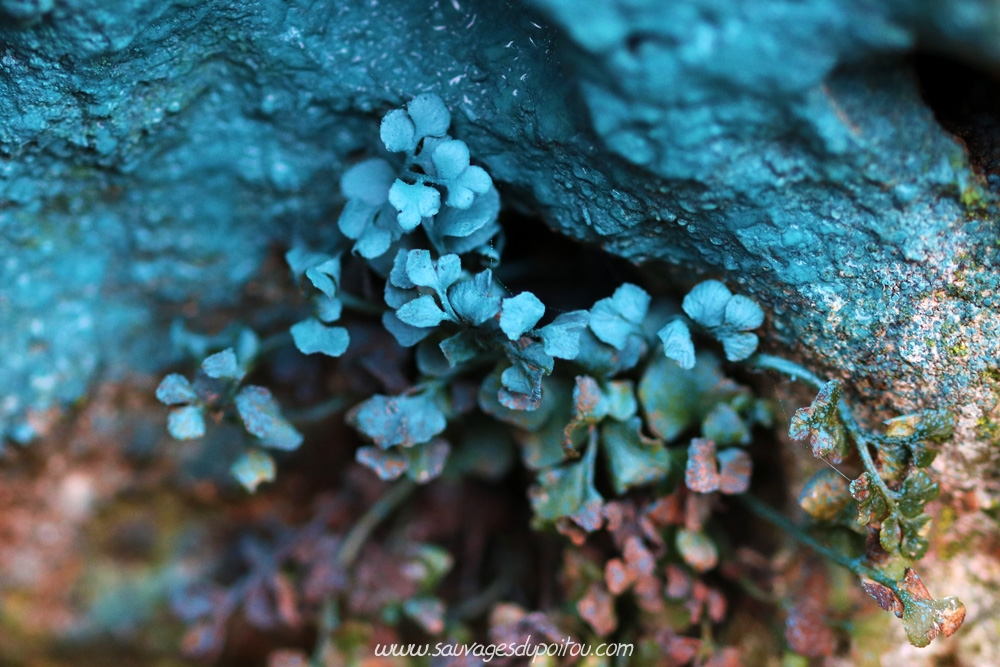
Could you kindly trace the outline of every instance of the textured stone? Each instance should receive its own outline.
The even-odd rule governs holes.
[[[999,364],[996,223],[987,150],[976,148],[977,163],[925,104],[910,55],[918,45],[987,68],[1000,68],[1000,3],[984,0],[865,2],[773,2],[621,0],[531,0],[529,6],[480,0],[327,3],[282,1],[0,0],[0,175],[0,430],[26,440],[42,411],[80,396],[96,369],[152,369],[166,362],[165,324],[187,302],[208,309],[234,300],[273,242],[329,239],[340,201],[336,179],[358,155],[378,155],[378,122],[384,112],[421,92],[438,92],[452,110],[455,130],[498,183],[507,202],[527,204],[556,229],[637,261],[656,261],[716,276],[758,299],[768,313],[767,344],[794,352],[887,415],[920,407],[952,407],[960,413],[959,444],[946,458],[953,485],[969,484],[968,471],[995,460],[996,368]],[[999,483],[991,478],[980,487],[992,495]]]

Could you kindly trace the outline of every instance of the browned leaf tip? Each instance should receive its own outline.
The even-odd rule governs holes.
[[[869,579],[862,580],[862,588],[877,602],[881,609],[894,612],[897,617],[901,617],[903,610],[902,602],[896,594],[888,587]]]
[[[591,627],[597,635],[603,637],[608,635],[617,628],[617,620],[614,609],[614,599],[599,583],[591,583],[587,593],[577,604],[577,609],[581,616]]]

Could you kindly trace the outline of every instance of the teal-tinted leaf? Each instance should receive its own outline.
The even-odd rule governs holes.
[[[430,287],[435,288],[438,284],[438,279],[434,264],[429,251],[424,249],[411,250],[406,254],[405,267],[406,274],[412,284],[418,286]]]
[[[614,488],[619,495],[626,493],[629,489],[665,479],[670,470],[670,457],[665,447],[658,441],[646,438],[641,433],[641,420],[637,416],[625,422],[605,421],[601,427],[601,438],[604,454],[607,459]]]
[[[429,482],[439,476],[443,472],[450,450],[450,446],[448,442],[440,438],[436,438],[427,443],[416,445],[404,451],[409,459],[409,465],[407,471],[408,476],[416,482],[421,484]]]
[[[231,466],[230,470],[233,475],[248,492],[254,493],[261,482],[274,481],[276,474],[276,466],[270,455],[257,449],[252,449],[242,454]]]
[[[728,403],[717,403],[705,417],[702,423],[702,436],[713,441],[720,446],[736,444],[745,445],[750,443],[751,437],[750,431],[737,412]]]
[[[190,405],[172,410],[168,416],[168,430],[173,438],[180,440],[196,439],[203,437],[205,433],[205,424],[203,414],[203,409],[199,406]]]
[[[287,451],[296,449],[301,445],[303,437],[281,414],[280,408],[268,389],[258,386],[250,385],[243,388],[236,397],[235,404],[246,429],[251,434],[261,439],[263,446]]]
[[[333,258],[325,253],[315,252],[303,246],[295,246],[285,253],[285,260],[288,265],[293,279],[297,284],[309,269]]]
[[[685,529],[680,529],[676,534],[675,545],[683,560],[697,572],[705,572],[714,568],[718,562],[718,550],[713,540],[702,532]]]
[[[403,233],[398,223],[393,219],[395,216],[385,214],[386,209],[380,209],[358,238],[352,249],[353,253],[369,260],[373,260],[380,257],[388,251],[393,243]]]
[[[425,393],[412,396],[387,396],[377,394],[351,409],[347,415],[347,421],[358,430],[373,440],[375,444],[384,449],[394,446],[410,447],[414,445],[430,441],[433,437],[443,432],[447,425],[446,418],[431,395]]]
[[[632,418],[638,410],[638,404],[636,399],[634,383],[629,380],[607,382],[604,392],[607,402],[607,414],[614,419],[623,422]]]
[[[345,198],[363,203],[369,208],[377,208],[387,201],[389,189],[396,177],[395,171],[389,163],[379,158],[371,158],[355,164],[343,173],[340,180],[341,191]]]
[[[753,354],[757,347],[758,343],[758,338],[755,334],[749,333],[730,333],[732,334],[721,335],[719,339],[723,346],[727,360],[732,361],[740,361],[748,358]]]
[[[382,323],[384,328],[391,333],[398,343],[403,347],[411,347],[417,344],[435,330],[434,327],[417,327],[401,322],[394,311],[385,311],[382,316]]]
[[[620,351],[625,347],[628,337],[634,333],[641,333],[639,327],[648,309],[650,297],[645,291],[634,285],[627,283],[619,287],[612,297],[599,300],[590,311],[590,329],[598,339]]]
[[[306,278],[319,290],[328,297],[335,297],[340,279],[340,258],[339,257],[330,259],[318,265],[308,268],[305,273]]]
[[[589,312],[581,310],[559,314],[551,323],[541,328],[538,332],[539,337],[542,341],[546,353],[556,358],[570,360],[575,359],[579,352],[580,344],[580,335],[589,322]]]
[[[498,398],[503,405],[511,409],[531,411],[537,409],[541,398],[541,384],[543,372],[539,369],[529,367],[524,364],[515,364],[501,373],[502,388],[498,393]]]
[[[449,374],[451,370],[451,366],[440,348],[435,341],[426,339],[418,344],[416,350],[416,356],[417,370],[421,375],[429,377],[443,377]]]
[[[409,278],[407,270],[407,265],[409,258],[409,252],[405,249],[400,248],[394,257],[393,263],[387,283],[387,290],[390,285],[403,290],[411,290],[417,286]],[[393,307],[399,307],[391,303],[389,305]]]
[[[425,93],[415,97],[406,105],[407,111],[414,124],[417,137],[434,136],[441,136],[446,133],[450,125],[450,113],[440,96],[430,93]]]
[[[449,302],[457,315],[463,320],[477,326],[493,318],[500,309],[501,301],[500,289],[493,287],[492,272],[488,269],[477,274],[470,280],[460,282],[452,286],[448,291]]]
[[[478,195],[483,195],[493,189],[492,179],[483,168],[476,166],[469,166],[459,176],[448,183],[448,194],[446,202],[447,206],[461,210],[471,208]]]
[[[470,154],[467,145],[462,140],[448,140],[437,145],[432,154],[432,160],[438,177],[446,181],[450,181],[459,177],[470,165]]]
[[[439,306],[433,296],[427,295],[422,295],[402,306],[395,312],[399,320],[414,327],[433,327],[449,317]]]
[[[603,499],[594,486],[596,443],[591,443],[583,457],[576,462],[544,471],[538,475],[538,482],[530,491],[531,501],[536,517],[544,522],[553,522],[563,517],[568,517],[585,530],[589,532],[599,529],[602,522],[601,511]]]
[[[317,319],[324,323],[331,323],[336,321],[341,317],[343,305],[340,299],[327,297],[326,295],[318,295],[313,301]]]
[[[742,449],[729,448],[717,453],[717,460],[719,467],[719,492],[732,495],[744,493],[748,490],[752,471],[752,461],[749,454]]]
[[[898,503],[899,510],[905,517],[913,518],[921,514],[926,503],[938,497],[941,487],[923,470],[916,470],[907,477],[903,484]]]
[[[819,521],[830,521],[834,519],[844,510],[851,498],[848,481],[837,471],[831,468],[822,468],[808,481],[799,496],[798,503],[810,516]]]
[[[382,481],[389,481],[397,479],[405,473],[409,466],[409,459],[403,451],[397,448],[393,448],[387,451],[374,446],[364,446],[357,449],[355,457],[357,462],[372,470]]]
[[[233,380],[240,381],[243,376],[243,371],[240,367],[235,352],[231,347],[210,356],[203,361],[201,366],[204,372],[211,378]]]
[[[645,355],[648,349],[645,340],[641,335],[633,333],[628,336],[624,347],[620,350],[601,342],[588,327],[580,331],[578,352],[573,360],[590,374],[602,377],[609,376],[624,372],[634,368]]]
[[[404,231],[410,231],[420,224],[422,218],[436,215],[440,208],[440,192],[434,188],[419,183],[409,184],[397,179],[392,185],[389,191],[388,200],[398,213],[397,222]]]
[[[246,328],[242,328],[238,336],[235,347],[237,357],[241,370],[246,374],[259,354],[260,348],[260,340],[253,330]]]
[[[650,295],[639,287],[630,283],[623,283],[615,292],[611,298],[618,313],[626,320],[637,325],[641,324],[647,314],[650,302]]]
[[[360,239],[368,228],[373,224],[376,215],[380,208],[358,200],[348,200],[338,218],[338,228],[342,234],[351,239]]]
[[[902,536],[899,520],[899,518],[894,512],[882,521],[879,534],[879,542],[882,549],[891,554],[898,553]]]
[[[714,280],[706,280],[697,285],[683,298],[682,307],[685,313],[700,325],[710,328],[714,328],[723,324],[725,317],[726,307],[732,295],[722,282]]]
[[[685,474],[685,484],[689,489],[698,493],[708,493],[718,490],[720,481],[717,465],[715,443],[710,440],[699,438],[694,438],[689,445]]]
[[[516,340],[534,327],[544,314],[545,308],[541,301],[531,292],[523,292],[516,296],[502,300],[502,308],[500,316],[500,328],[511,341]]]
[[[166,405],[179,405],[196,402],[197,397],[190,383],[186,377],[176,373],[172,373],[163,378],[156,390],[156,398],[162,403]]]
[[[683,369],[689,370],[695,366],[695,349],[688,326],[682,319],[676,319],[664,326],[657,334],[663,345],[665,357],[673,360]]]
[[[725,326],[737,331],[749,331],[760,327],[764,320],[764,313],[758,304],[748,297],[741,295],[733,295],[725,305],[724,322]]]
[[[443,340],[439,344],[440,349],[451,368],[455,368],[461,364],[473,359],[483,351],[477,341],[475,334],[469,330],[465,330]]]
[[[419,137],[416,130],[415,125],[407,111],[400,109],[394,109],[386,114],[381,121],[380,130],[380,138],[389,152],[398,152],[411,151],[416,147]]]
[[[590,311],[589,325],[590,329],[599,340],[619,350],[624,348],[628,338],[635,330],[634,326],[623,318],[614,306],[613,300],[609,297],[596,302]]]
[[[566,417],[558,426],[558,434],[556,445],[559,449],[561,461],[561,436],[562,428],[569,419],[569,390],[560,383],[556,384],[557,388],[554,394],[549,382],[557,382],[550,378],[542,395],[542,402],[536,410],[529,411],[510,409],[499,402],[498,395],[502,388],[501,372],[499,368],[484,378],[478,393],[478,403],[483,412],[498,420],[528,431],[537,431],[548,421],[558,403],[557,397],[563,399],[566,406]]]
[[[454,207],[450,204],[440,211],[430,224],[425,226],[432,241],[440,252],[452,252],[460,254],[467,252],[474,247],[487,243],[499,230],[499,226],[494,224],[500,209],[499,195],[495,188],[491,187],[475,199],[470,206],[463,209]],[[459,238],[468,240],[457,245]]]
[[[304,354],[310,354],[321,353],[328,356],[335,357],[342,355],[349,345],[349,335],[346,329],[342,327],[333,327],[327,326],[315,318],[308,318],[292,326],[290,330],[295,346]]]

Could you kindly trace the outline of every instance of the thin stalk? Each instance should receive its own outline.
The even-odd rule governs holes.
[[[793,381],[800,380],[811,386],[818,391],[827,383],[807,369],[793,362],[780,357],[764,354],[756,354],[748,359],[746,363],[751,366],[767,370],[773,370],[790,377]]]
[[[285,412],[286,419],[295,424],[306,424],[319,422],[345,409],[357,400],[357,397],[349,394],[340,394],[318,404],[297,410]]]
[[[748,494],[743,494],[736,497],[751,511],[757,516],[770,522],[800,543],[826,558],[838,564],[861,577],[871,579],[892,589],[897,590],[896,582],[885,575],[866,566],[863,558],[850,558],[821,543],[806,532],[801,527],[758,499]]]
[[[387,308],[345,292],[338,292],[336,297],[343,304],[344,308],[367,314],[381,316],[387,309]]]
[[[341,566],[345,568],[349,567],[357,557],[362,547],[375,529],[383,521],[416,489],[417,484],[408,478],[403,478],[382,495],[358,520],[347,534],[338,553],[338,560]]]

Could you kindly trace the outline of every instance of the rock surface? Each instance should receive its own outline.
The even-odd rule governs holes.
[[[377,123],[383,112],[421,92],[438,92],[453,110],[454,128],[501,186],[505,199],[538,212],[551,227],[639,262],[658,261],[737,282],[768,309],[770,343],[837,377],[886,415],[924,407],[951,407],[960,414],[959,444],[948,454],[947,484],[965,488],[996,463],[1000,413],[996,221],[987,120],[958,120],[946,129],[922,95],[921,75],[947,79],[961,67],[917,68],[913,52],[943,53],[988,70],[1000,68],[1000,3],[983,0],[932,2],[692,2],[533,0],[527,5],[468,0],[329,3],[299,1],[2,0],[0,41],[0,361],[0,431],[28,441],[50,408],[80,397],[97,369],[154,368],[168,360],[163,342],[171,316],[233,302],[274,242],[329,238],[338,207],[337,177],[358,155],[377,154]],[[986,503],[997,497],[1000,481],[993,476],[978,484]]]

